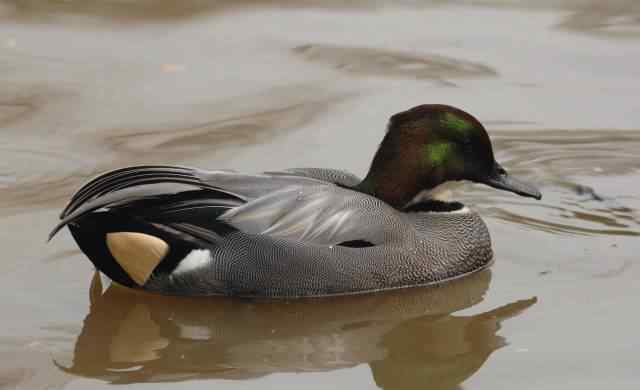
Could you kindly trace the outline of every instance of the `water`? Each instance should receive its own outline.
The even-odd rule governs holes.
[[[637,383],[640,205],[640,108],[637,97],[640,86],[640,7],[633,1],[545,0],[529,5],[519,1],[331,2],[248,1],[244,2],[150,1],[109,2],[1,1],[0,6],[0,209],[3,260],[0,264],[2,326],[0,330],[0,388],[43,389],[100,389],[124,382],[134,388],[285,388],[490,389],[497,388],[566,389],[635,388]],[[254,171],[299,166],[337,167],[364,174],[390,114],[427,101],[454,104],[478,116],[489,128],[499,161],[508,169],[540,185],[545,198],[538,202],[470,184],[456,190],[453,195],[481,213],[492,233],[497,262],[489,271],[439,287],[347,298],[285,302],[218,299],[192,300],[135,294],[101,284],[66,232],[47,245],[46,236],[69,194],[86,178],[104,170],[136,163],[170,163]]]

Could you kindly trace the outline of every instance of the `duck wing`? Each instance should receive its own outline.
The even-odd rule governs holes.
[[[377,198],[343,187],[327,183],[313,186],[289,186],[228,210],[218,218],[238,230],[251,234],[262,235],[319,245],[339,245],[350,242],[363,242],[373,245],[381,245],[401,236],[402,216],[391,207]]]
[[[141,165],[114,170],[98,176],[85,184],[74,194],[60,215],[60,221],[50,234],[49,240],[64,226],[86,214],[102,208],[114,208],[134,202],[138,205],[146,207],[149,203],[139,203],[144,200],[155,199],[162,203],[164,196],[195,190],[205,191],[204,195],[210,206],[218,202],[227,207],[239,205],[291,185],[303,186],[316,185],[333,179],[349,182],[346,178],[348,174],[337,170],[308,168],[288,171],[256,174],[244,174],[228,170],[202,170],[188,167],[159,165]],[[196,197],[201,204],[203,197]],[[190,207],[187,202],[183,207]]]

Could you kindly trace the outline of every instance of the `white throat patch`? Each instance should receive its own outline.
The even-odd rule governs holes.
[[[452,201],[452,195],[455,188],[459,187],[459,183],[455,182],[445,182],[435,187],[430,190],[424,190],[418,193],[405,207],[422,202],[432,200],[436,200],[446,202]]]
[[[418,193],[405,207],[409,207],[422,202],[435,201],[450,203],[454,201],[452,196],[455,189],[460,186],[460,182],[446,182],[441,184],[430,190],[424,190]],[[438,211],[434,210],[429,212],[445,213],[452,214],[465,214],[470,212],[470,209],[463,205],[461,208],[449,211]]]

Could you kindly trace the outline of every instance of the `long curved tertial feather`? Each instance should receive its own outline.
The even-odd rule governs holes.
[[[60,216],[61,220],[54,228],[49,236],[49,240],[64,226],[90,212],[105,207],[113,207],[145,199],[197,189],[207,191],[209,199],[229,200],[236,205],[290,185],[310,185],[325,182],[311,177],[293,175],[263,174],[248,175],[225,170],[205,171],[187,167],[154,165],[144,165],[124,168],[105,173],[89,181],[74,194]]]
[[[381,201],[368,195],[326,183],[322,185],[310,186],[290,186],[231,209],[219,218],[232,226],[247,233],[264,235],[323,245],[334,245],[345,241],[362,240],[374,244],[380,244],[394,234],[393,227],[401,225],[399,218],[392,208]]]

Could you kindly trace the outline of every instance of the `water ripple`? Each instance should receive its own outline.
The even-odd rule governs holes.
[[[508,222],[555,234],[587,236],[591,235],[640,236],[640,196],[629,187],[628,183],[636,180],[640,169],[640,136],[634,132],[599,131],[539,132],[498,133],[494,135],[498,155],[497,159],[503,163],[510,173],[524,177],[542,187],[543,200],[539,202],[515,198],[509,193],[486,189],[480,186],[469,187],[464,196],[486,215]],[[482,196],[482,201],[477,200],[477,196]]]
[[[51,202],[60,202],[68,196],[70,188],[82,178],[94,174],[96,170],[86,161],[80,160],[65,152],[42,149],[24,148],[19,148],[0,146],[0,154],[5,158],[0,161],[0,188],[4,187],[0,195],[0,201],[3,205],[0,213],[10,213],[19,207],[26,205],[45,205]]]
[[[293,52],[299,55],[306,60],[327,65],[341,71],[357,75],[419,79],[437,81],[445,85],[455,86],[449,79],[489,77],[497,76],[497,71],[485,64],[433,54],[419,54],[374,48],[339,46],[320,44],[307,44],[293,48]]]
[[[78,133],[65,142],[54,142],[47,137],[34,135],[26,137],[10,127],[6,128],[7,144],[0,147],[0,189],[0,201],[3,205],[0,214],[5,215],[36,207],[50,207],[55,204],[60,204],[86,179],[99,173],[122,166],[156,162],[161,163],[180,163],[185,160],[210,155],[221,148],[238,147],[257,144],[302,128],[331,107],[354,95],[350,93],[328,92],[316,86],[307,84],[267,89],[257,94],[237,97],[216,104],[208,116],[217,118],[193,125],[186,125],[188,118],[173,126],[147,129],[138,127],[118,129],[100,129]],[[25,146],[7,146],[13,144]]]
[[[270,90],[268,94],[274,102],[267,107],[246,112],[225,115],[222,107],[217,107],[219,119],[186,127],[142,130],[116,129],[105,133],[104,142],[113,150],[120,154],[136,155],[142,152],[161,155],[166,159],[169,152],[181,155],[211,153],[212,149],[222,148],[231,144],[236,145],[254,144],[300,128],[312,121],[318,115],[326,111],[329,106],[348,98],[350,94],[340,94],[328,95],[318,90],[316,97],[309,93],[309,86],[305,86],[306,92],[303,96],[302,91],[295,87],[278,91]],[[237,104],[240,100],[244,101],[242,106],[250,106],[248,97],[233,100]],[[208,145],[207,149],[202,147]]]

